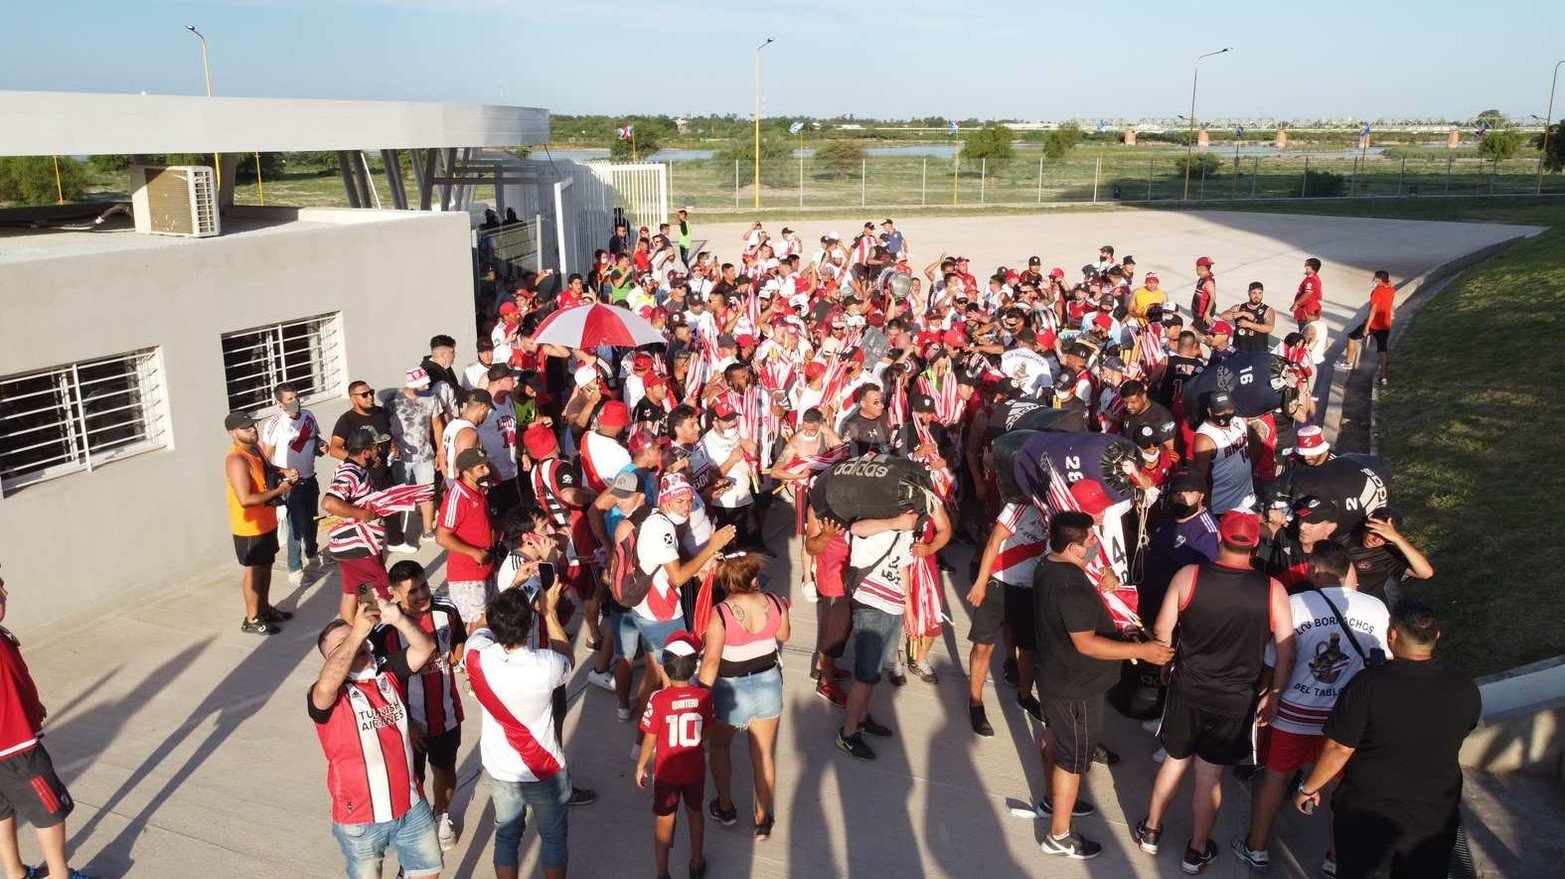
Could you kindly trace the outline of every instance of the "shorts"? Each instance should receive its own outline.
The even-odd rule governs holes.
[[[991,578],[987,582],[983,599],[973,612],[968,640],[973,644],[992,645],[996,642],[1005,623],[1006,585],[997,579]]]
[[[433,460],[413,462],[397,461],[392,462],[393,481],[397,485],[433,485],[435,480],[435,464]]]
[[[613,639],[613,654],[615,658],[630,661],[634,658],[638,651],[639,643],[639,634],[631,611],[624,609],[611,601],[608,612],[610,634]]]
[[[1323,734],[1308,735],[1289,732],[1272,727],[1267,730],[1266,741],[1262,748],[1263,756],[1261,761],[1267,769],[1288,776],[1305,766],[1314,764],[1319,758],[1323,749],[1325,738]]]
[[[463,622],[470,625],[483,617],[487,610],[489,597],[489,580],[477,581],[447,581],[447,597],[457,609]]]
[[[69,793],[56,773],[49,755],[41,743],[29,749],[0,761],[0,820],[8,820],[18,815],[37,829],[52,827],[60,823],[73,811],[74,805]]]
[[[735,729],[746,729],[753,720],[770,720],[779,718],[783,710],[781,669],[777,665],[769,669],[748,675],[735,677],[719,677],[714,680],[711,690],[715,717],[717,721]]]
[[[1085,774],[1091,766],[1093,753],[1100,738],[1104,708],[1104,698],[1100,696],[1089,700],[1043,698],[1041,704],[1046,723],[1046,733],[1051,741],[1055,766],[1064,771],[1078,775]]]
[[[414,751],[414,773],[420,779],[424,778],[426,762],[437,769],[450,770],[455,768],[458,752],[461,742],[461,727],[458,726],[448,732],[423,739],[423,747]]]
[[[251,536],[233,535],[234,548],[238,563],[245,567],[270,567],[274,562],[279,549],[278,531],[275,529],[259,535]]]
[[[687,783],[672,783],[654,779],[652,808],[653,814],[660,817],[675,814],[682,800],[688,811],[700,812],[704,794],[705,776],[703,771],[702,778]]]
[[[664,645],[672,635],[686,628],[683,619],[678,618],[667,621],[658,621],[647,619],[631,610],[625,614],[632,622],[639,637],[639,643],[646,652],[651,661],[661,664]]]
[[[823,655],[834,660],[842,657],[852,630],[852,607],[849,599],[845,597],[830,597],[820,596],[816,604],[817,630],[817,651]]]
[[[428,802],[420,798],[401,818],[379,823],[349,824],[333,824],[332,831],[346,860],[346,875],[352,879],[366,879],[382,876],[382,866],[387,850],[393,851],[404,875],[412,879],[438,876],[443,868],[443,856],[440,849],[433,815]]]
[[[854,603],[851,612],[851,620],[854,651],[853,678],[855,682],[873,685],[879,682],[882,669],[894,663],[902,638],[903,613],[893,615],[867,605]]]
[[[1005,596],[1003,611],[1005,622],[1011,633],[1012,644],[1019,650],[1034,651],[1036,647],[1036,638],[1033,590],[1029,587],[1022,587],[1006,583],[1004,590]]]
[[[1348,338],[1355,341],[1362,341],[1366,335],[1374,337],[1377,351],[1383,353],[1388,350],[1389,342],[1389,330],[1366,331],[1367,324],[1361,324],[1349,333]]]
[[[1221,766],[1237,765],[1249,761],[1254,753],[1253,740],[1254,714],[1233,715],[1213,712],[1192,704],[1180,693],[1177,684],[1169,689],[1157,738],[1172,759],[1186,759],[1193,755],[1210,764]]]
[[[355,594],[360,583],[371,583],[379,596],[387,600],[392,598],[388,573],[381,557],[377,554],[361,558],[347,559],[336,558],[343,595]]]

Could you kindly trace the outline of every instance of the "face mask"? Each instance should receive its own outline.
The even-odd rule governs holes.
[[[738,434],[737,427],[726,428],[717,426],[716,431],[719,437],[726,440],[733,439]]]
[[[677,525],[681,525],[687,522],[690,516],[665,511],[664,515]]]
[[[300,412],[301,406],[298,400],[290,403],[282,404],[281,407],[283,411],[290,415],[296,415]]]
[[[1219,426],[1226,428],[1232,423],[1234,415],[1230,413],[1217,415],[1212,415],[1212,421]]]
[[[1192,515],[1196,512],[1197,506],[1172,499],[1169,500],[1169,509],[1177,519],[1185,519]]]

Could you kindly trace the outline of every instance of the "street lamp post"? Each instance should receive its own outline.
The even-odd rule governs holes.
[[[1541,188],[1545,164],[1548,156],[1549,143],[1552,126],[1553,105],[1558,74],[1561,65],[1565,65],[1565,59],[1561,59],[1554,67],[1551,79],[1551,86],[1549,104],[1544,121],[1545,127],[1536,180],[1535,195],[1541,194]]]
[[[762,50],[775,41],[774,37],[769,37],[755,49],[755,91],[753,176],[754,196],[754,207],[759,209],[761,194],[760,171],[760,123],[761,81],[760,54]]]
[[[200,42],[206,93],[207,98],[212,97],[212,86],[208,58],[207,43],[204,37],[194,24],[186,25],[186,29],[196,36]],[[214,151],[214,171],[219,190],[221,190],[221,163],[219,155]]]
[[[1185,168],[1183,200],[1188,201],[1191,162],[1193,158],[1193,153],[1196,97],[1200,62],[1206,58],[1230,52],[1232,47],[1225,48],[1200,55],[1195,61],[1193,78],[1187,142],[1187,160]]]

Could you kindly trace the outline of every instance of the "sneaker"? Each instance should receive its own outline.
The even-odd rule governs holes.
[[[436,816],[436,826],[438,843],[442,851],[449,851],[457,841],[457,833],[449,814],[443,814]]]
[[[290,583],[297,585],[302,584],[304,577],[304,571],[300,569],[289,571],[287,578]]]
[[[1120,758],[1118,754],[1099,745],[1095,747],[1091,757],[1092,762],[1106,766],[1112,766],[1116,765],[1120,762]]]
[[[1236,856],[1252,870],[1257,871],[1265,871],[1270,867],[1269,854],[1266,849],[1256,850],[1249,849],[1245,835],[1239,835],[1232,840],[1232,848]]]
[[[862,733],[857,733],[850,737],[845,736],[840,729],[836,736],[836,744],[838,748],[853,757],[860,760],[874,760],[876,755],[864,740]]]
[[[588,789],[577,788],[573,787],[567,803],[568,806],[585,806],[596,802],[597,798],[595,791]]]
[[[1086,817],[1095,814],[1096,808],[1078,797],[1072,807],[1071,814],[1073,818]],[[1037,810],[1041,816],[1052,816],[1053,812],[1052,796],[1044,796],[1038,801]]]
[[[1199,852],[1187,845],[1181,865],[1183,872],[1189,875],[1197,875],[1201,873],[1216,859],[1218,852],[1215,842],[1209,839],[1204,850]]]
[[[1167,756],[1166,748],[1159,747],[1151,756],[1151,760],[1157,764],[1161,764],[1166,760]]]
[[[254,619],[242,619],[240,631],[247,634],[270,635],[280,632],[279,628],[263,615]]]
[[[816,694],[829,702],[834,706],[840,708],[845,707],[847,699],[847,693],[842,687],[833,681],[828,681],[818,685],[815,690]]]
[[[709,802],[708,812],[718,823],[724,826],[732,826],[736,824],[737,820],[737,808],[733,806],[726,810],[720,809],[720,800],[715,798]]]
[[[890,728],[880,724],[873,719],[871,715],[866,714],[859,726],[861,732],[878,738],[892,738],[893,732]]]
[[[1331,858],[1324,858],[1319,869],[1320,874],[1323,879],[1336,879],[1337,873],[1337,864],[1335,860]]]
[[[1028,695],[1023,695],[1018,697],[1017,704],[1029,715],[1036,721],[1040,723],[1045,723],[1039,700],[1032,696]]]
[[[305,563],[306,567],[313,567],[318,569],[324,566],[325,560],[318,551],[317,553],[306,556]]]
[[[632,710],[627,707],[616,707],[616,720],[620,723],[624,724],[630,722],[632,717]]]
[[[594,670],[589,672],[587,679],[589,683],[609,692],[616,692],[616,680],[611,670],[600,671]]]
[[[288,621],[292,619],[294,615],[292,612],[281,610],[272,606],[267,606],[260,616],[275,624]]]
[[[892,668],[890,672],[890,681],[894,687],[902,687],[907,683],[906,670],[906,665],[899,660]]]
[[[50,872],[47,863],[25,868],[24,879],[50,879]],[[73,868],[69,870],[68,879],[92,879],[94,878],[78,870]]]
[[[1334,370],[1339,371],[1348,371],[1350,368],[1349,363],[1345,360],[1338,360],[1334,365]]]
[[[1160,849],[1161,829],[1148,828],[1145,817],[1136,826],[1133,831],[1133,836],[1139,848],[1144,852],[1151,855],[1157,855]]]
[[[1014,688],[1019,688],[1019,670],[1016,660],[1012,659],[1006,659],[1002,664],[1001,680],[1007,686]]]
[[[996,733],[987,718],[983,704],[969,707],[971,725],[975,734],[984,737],[993,737]]]
[[[909,666],[910,670],[923,681],[930,684],[937,684],[938,680],[936,673],[927,662],[918,662]]]
[[[404,543],[387,546],[387,550],[392,553],[405,554],[413,554],[418,552],[418,548],[414,546]]]
[[[1085,860],[1101,855],[1102,845],[1087,839],[1078,832],[1072,831],[1063,837],[1056,837],[1051,834],[1046,834],[1040,844],[1040,848],[1044,853],[1064,856],[1072,859]]]
[[[639,762],[641,754],[642,746],[640,743],[633,743],[630,750],[630,759],[634,762]]]
[[[801,583],[801,587],[804,599],[810,603],[817,603],[819,599],[817,589],[813,580],[806,580]]]

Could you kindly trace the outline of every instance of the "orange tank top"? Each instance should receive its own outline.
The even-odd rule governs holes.
[[[225,485],[228,510],[232,534],[238,536],[258,536],[274,530],[278,527],[276,507],[266,504],[249,507],[241,505],[232,485],[226,478],[226,461],[225,457]],[[236,443],[232,445],[229,454],[243,456],[248,466],[251,482],[251,490],[256,493],[263,492],[266,487],[264,465],[259,455],[248,452]]]

